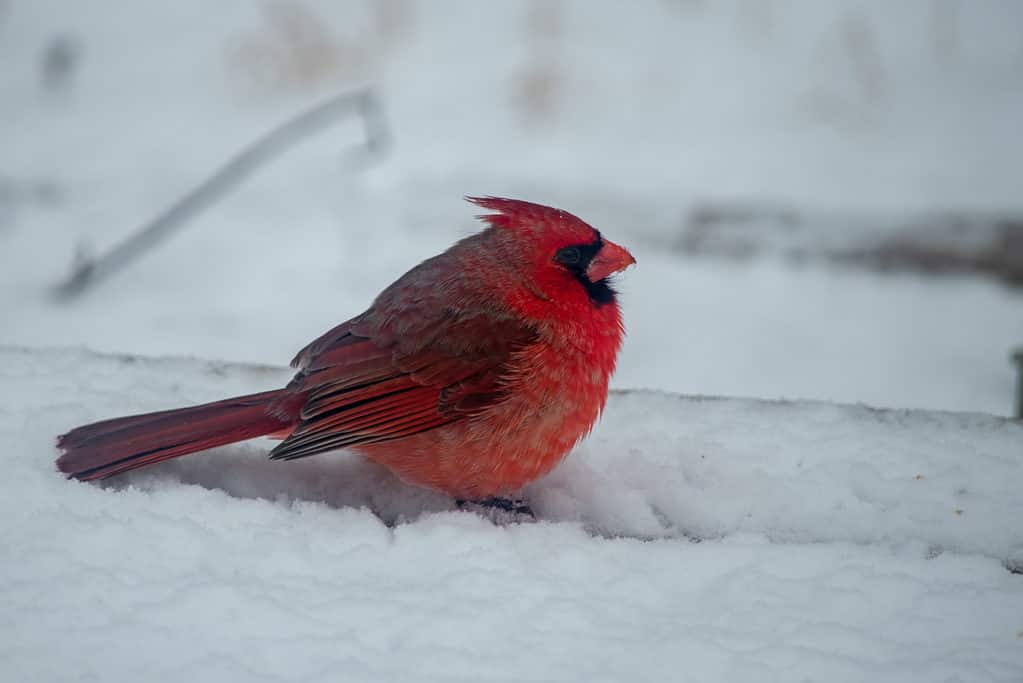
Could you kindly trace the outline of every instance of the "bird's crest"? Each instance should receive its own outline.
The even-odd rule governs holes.
[[[483,214],[476,217],[496,227],[512,229],[530,225],[548,227],[574,225],[589,227],[585,222],[572,214],[560,209],[521,200],[487,196],[482,197],[466,197],[467,201],[494,212],[489,214]]]

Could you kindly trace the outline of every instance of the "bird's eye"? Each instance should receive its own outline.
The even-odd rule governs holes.
[[[571,246],[561,249],[557,252],[556,259],[559,262],[566,265],[574,265],[579,263],[581,258],[581,253],[578,247]]]

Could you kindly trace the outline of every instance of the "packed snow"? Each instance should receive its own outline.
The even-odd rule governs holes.
[[[291,374],[282,368],[95,354],[82,350],[0,349],[0,379],[9,398],[0,414],[4,475],[0,514],[6,521],[0,551],[0,596],[6,620],[0,655],[6,680],[624,680],[1019,681],[1023,675],[1023,579],[1010,571],[1023,568],[1022,423],[978,414],[888,411],[833,404],[702,398],[644,391],[615,392],[600,427],[555,472],[526,491],[538,522],[498,526],[434,493],[404,486],[381,468],[350,454],[335,453],[293,463],[270,462],[263,439],[186,458],[96,485],[66,481],[53,470],[53,436],[82,422],[134,411],[159,409],[277,386]]]
[[[766,259],[719,263],[672,249],[693,207],[750,202],[828,217],[1023,213],[1020,3],[802,1],[466,2],[292,0],[0,2],[0,463],[0,680],[381,681],[1023,681],[1023,425],[1009,418],[1016,384],[1009,353],[1023,344],[1022,291],[976,277],[878,273]],[[378,467],[343,452],[287,464],[266,461],[271,443],[260,439],[89,486],[65,480],[53,469],[55,435],[88,421],[276,387],[290,376],[280,365],[322,331],[364,310],[377,292],[410,267],[477,228],[464,194],[515,196],[566,208],[631,249],[639,263],[618,281],[628,334],[604,420],[557,470],[525,492],[539,521],[495,524],[435,493],[405,486]],[[264,131],[336,93],[369,84],[382,101],[394,144],[375,163],[353,168],[345,154],[362,137],[357,121],[347,121],[294,147],[156,249],[77,300],[58,302],[52,295],[78,251],[100,254],[177,199]],[[835,235],[806,225],[809,241]],[[763,248],[784,248],[784,233]]]

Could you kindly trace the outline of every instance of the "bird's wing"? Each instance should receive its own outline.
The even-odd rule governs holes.
[[[293,459],[339,448],[406,437],[469,417],[503,399],[511,355],[535,341],[536,331],[509,317],[499,317],[490,312],[444,311],[440,316],[384,316],[371,311],[330,331],[301,352],[295,362],[302,368],[288,389],[305,398],[297,425],[289,437],[271,451],[271,459]]]

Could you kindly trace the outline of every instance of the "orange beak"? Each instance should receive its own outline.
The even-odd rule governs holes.
[[[602,248],[591,260],[586,272],[587,279],[593,282],[597,282],[636,263],[634,257],[624,248],[604,238]]]

